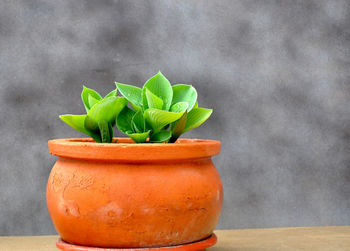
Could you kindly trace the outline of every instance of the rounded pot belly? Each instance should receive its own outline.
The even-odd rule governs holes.
[[[223,190],[219,175],[210,158],[205,158],[194,160],[168,161],[122,162],[82,160],[60,157],[52,169],[47,186],[47,203],[50,214],[57,231],[66,242],[87,246],[106,247],[147,247],[177,245],[197,241],[208,237],[213,231],[219,219],[223,197]]]

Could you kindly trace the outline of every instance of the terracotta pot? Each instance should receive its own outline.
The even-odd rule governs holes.
[[[220,142],[212,140],[182,139],[173,144],[156,143],[134,144],[130,139],[120,138],[118,143],[103,144],[94,142],[90,139],[64,139],[50,140],[48,144],[50,153],[59,157],[52,170],[47,185],[47,204],[54,226],[64,241],[79,245],[98,247],[158,247],[189,243],[204,239],[211,235],[219,219],[223,198],[223,190],[219,175],[210,157],[220,153]]]

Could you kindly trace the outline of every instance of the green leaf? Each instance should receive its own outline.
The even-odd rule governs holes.
[[[132,119],[135,114],[135,112],[126,106],[119,114],[116,121],[117,126],[120,131],[124,133],[127,133],[127,131],[131,131],[132,132],[133,130],[131,126]]]
[[[164,131],[160,131],[151,135],[150,140],[150,142],[155,143],[160,143],[168,141],[171,137],[171,133],[172,132],[168,131],[162,130]]]
[[[98,124],[100,132],[102,143],[110,143],[112,142],[112,138],[110,128],[112,126],[108,125],[111,123],[109,123],[104,120],[100,120],[99,122],[98,120]]]
[[[118,90],[116,89],[112,91],[107,94],[104,98],[113,97],[117,97]]]
[[[101,140],[99,135],[89,130],[84,127],[84,123],[87,116],[88,115],[75,115],[67,114],[65,115],[60,115],[59,117],[62,121],[66,123],[74,129],[90,136],[97,142],[100,142]]]
[[[141,107],[142,105],[142,92],[141,88],[135,86],[124,84],[119,83],[115,82],[116,85],[120,93],[131,103],[132,103],[137,106]]]
[[[83,90],[81,94],[81,97],[87,113],[88,113],[91,108],[88,98],[90,94],[94,99],[101,100],[102,98],[99,93],[98,94],[95,90],[85,87],[83,84]]]
[[[196,100],[194,107],[192,108],[198,108],[198,102]]]
[[[90,135],[95,141],[95,142],[100,143],[102,142],[100,135],[101,134],[93,133]]]
[[[143,87],[142,92],[142,100],[144,109],[145,109],[149,108],[146,95],[146,89],[147,89],[153,93],[153,94],[162,99],[163,103],[163,105],[162,109],[167,110],[170,108],[173,96],[173,91],[170,83],[160,71],[156,75],[147,80]]]
[[[95,104],[99,102],[99,100],[94,98],[94,97],[89,94],[88,97],[88,102],[91,109]]]
[[[184,133],[197,127],[201,125],[204,121],[208,119],[212,113],[213,110],[212,109],[200,108],[194,108],[188,113],[187,118],[186,125],[183,131],[183,133]]]
[[[126,99],[122,97],[116,98],[118,97],[109,97],[100,101],[92,107],[88,113],[87,117],[84,124],[85,128],[90,129],[88,130],[96,131],[98,128],[98,123],[100,120],[104,120],[109,123],[113,126],[115,122],[117,116],[121,111],[127,104],[127,99]]]
[[[194,106],[196,102],[197,98],[197,92],[193,86],[191,85],[180,84],[172,86],[173,91],[173,95],[172,104],[175,104],[179,102],[187,102],[188,104],[187,112],[188,111],[190,111]]]
[[[169,142],[172,143],[176,142],[176,140],[180,137],[184,130],[186,124],[187,118],[187,112],[185,112],[181,118],[177,121],[172,124],[172,136]]]
[[[148,107],[151,108],[162,109],[163,105],[163,100],[155,95],[150,90],[146,88],[146,95]]]
[[[141,143],[146,142],[147,139],[150,133],[150,131],[146,131],[148,132],[140,133],[127,133],[128,136],[137,143]]]
[[[177,103],[172,105],[170,109],[171,112],[185,112],[188,107],[188,103],[186,102],[179,102]]]
[[[94,131],[92,132],[97,133],[99,132],[98,121],[95,120],[91,117],[87,116],[84,122],[84,127],[90,131]]]
[[[132,108],[136,111],[142,111],[142,107],[139,106],[134,104],[135,103],[133,103],[129,101]]]
[[[89,135],[89,132],[85,129],[84,124],[85,119],[87,115],[76,115],[66,114],[64,115],[60,115],[59,118],[64,122],[70,126],[74,129],[81,132],[86,134]]]
[[[133,121],[131,123],[133,133],[143,133],[143,131],[137,128],[137,127]]]
[[[173,112],[166,111],[153,108],[149,108],[144,112],[144,116],[146,120],[153,129],[155,133],[156,132],[160,130],[165,126],[177,120],[182,116],[184,112],[177,113]]]
[[[112,143],[113,139],[113,128],[112,123],[108,123],[108,127],[110,136],[110,143]]]
[[[132,123],[134,127],[136,133],[137,132],[144,132],[145,130],[145,121],[142,111],[139,111],[135,113],[132,119]]]

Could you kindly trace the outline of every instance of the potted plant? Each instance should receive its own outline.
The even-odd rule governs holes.
[[[81,96],[87,113],[83,115],[60,115],[61,119],[73,128],[92,137],[90,138],[62,139],[49,140],[48,144],[50,153],[59,157],[51,171],[47,186],[47,206],[55,227],[61,237],[56,246],[63,250],[94,250],[94,248],[131,248],[131,250],[156,250],[202,250],[216,243],[216,238],[213,231],[219,219],[223,198],[223,191],[220,177],[210,157],[220,153],[220,142],[213,140],[191,139],[177,139],[184,133],[201,125],[211,115],[212,110],[198,107],[196,90],[193,86],[181,84],[172,86],[163,74],[159,72],[145,83],[142,89],[131,85],[116,83],[116,89],[103,98],[94,90],[84,87]],[[115,126],[129,138],[113,138],[113,130]],[[117,97],[118,91],[122,97]]]

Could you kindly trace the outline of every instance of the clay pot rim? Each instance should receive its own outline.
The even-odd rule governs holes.
[[[113,138],[118,139],[118,143],[96,143],[90,138],[65,138],[63,139],[54,139],[48,141],[49,152],[54,155],[61,157],[68,158],[90,160],[115,161],[128,161],[128,162],[168,160],[182,160],[206,158],[219,154],[221,146],[221,142],[216,140],[202,139],[189,139],[185,138],[179,139],[174,143],[135,143],[129,138]]]

